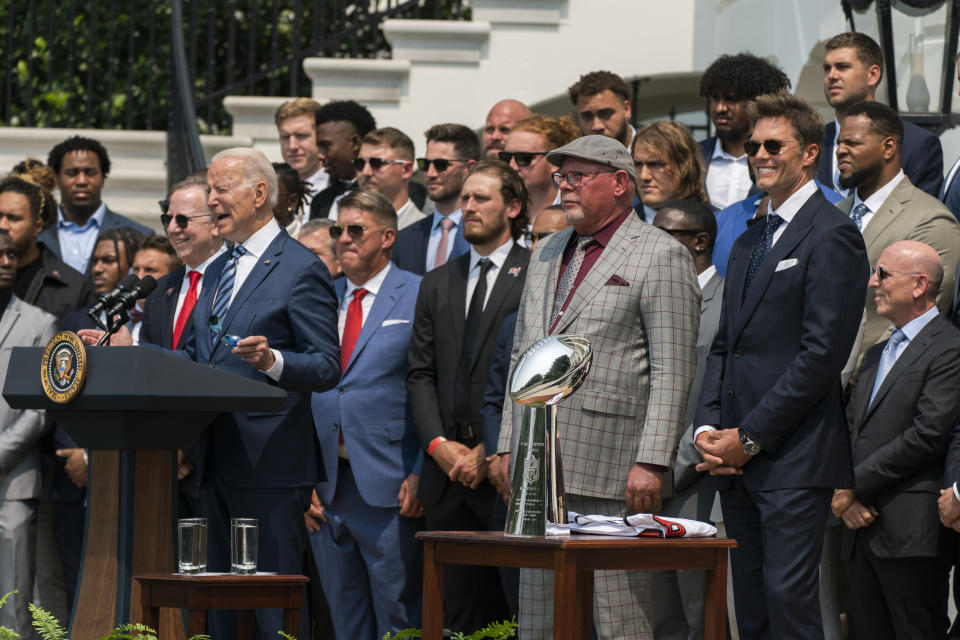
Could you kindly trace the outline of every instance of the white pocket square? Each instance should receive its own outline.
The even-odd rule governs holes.
[[[777,265],[775,271],[777,272],[788,269],[798,264],[798,260],[794,258],[795,259],[788,259],[780,261]]]
[[[401,324],[409,324],[411,320],[403,319],[389,319],[382,322],[383,327]]]

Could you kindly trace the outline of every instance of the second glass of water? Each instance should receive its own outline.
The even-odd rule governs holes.
[[[194,574],[206,572],[207,563],[207,518],[188,518],[178,520],[178,571],[182,574]]]
[[[231,518],[231,571],[235,574],[255,574],[257,570],[258,526],[258,519],[248,518]]]

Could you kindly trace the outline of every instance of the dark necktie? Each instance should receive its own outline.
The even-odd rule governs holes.
[[[480,327],[487,291],[487,275],[493,264],[489,258],[484,257],[479,260],[478,265],[480,271],[476,286],[470,301],[464,329],[463,347],[457,373],[456,395],[454,405],[454,421],[461,425],[471,425],[470,388],[470,373],[476,338]]]
[[[871,213],[870,209],[864,204],[862,203],[853,208],[850,215],[851,219],[855,222],[858,228],[862,232],[863,230],[863,219],[867,214]]]
[[[772,249],[773,239],[774,234],[784,221],[780,216],[770,213],[765,218],[765,226],[763,231],[755,246],[748,269],[744,289],[744,299],[748,295],[752,282],[758,271],[762,263]]]

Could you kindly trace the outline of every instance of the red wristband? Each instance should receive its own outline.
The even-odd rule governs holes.
[[[428,446],[427,453],[432,457],[436,449],[442,442],[446,442],[448,440],[442,436],[437,436],[432,440]]]

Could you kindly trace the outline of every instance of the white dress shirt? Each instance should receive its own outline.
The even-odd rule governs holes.
[[[435,260],[438,247],[441,239],[442,229],[440,225],[440,220],[445,216],[434,210],[433,217],[433,222],[427,247],[426,264],[426,270],[429,271],[435,267]],[[449,261],[455,241],[456,235],[460,230],[462,226],[462,209],[457,209],[447,217],[454,223],[448,234],[447,249],[447,260]]]
[[[697,276],[700,289],[703,290],[703,289],[717,271],[716,267],[711,264],[707,269],[700,273]]]
[[[464,317],[468,314],[471,300],[479,279],[480,271],[479,262],[481,258],[486,257],[490,259],[493,266],[488,269],[486,276],[487,288],[484,303],[484,308],[490,296],[498,274],[514,244],[514,240],[510,239],[496,249],[488,256],[481,256],[472,245],[470,251],[470,265],[468,276]]]
[[[318,171],[308,178],[304,180],[311,188],[312,192],[306,195],[306,205],[305,209],[309,216],[309,206],[311,203],[314,196],[328,186],[329,182],[329,174],[321,167]]]
[[[868,212],[864,214],[861,221],[862,229],[865,230],[869,222],[893,190],[901,181],[906,176],[901,169],[894,178],[872,194],[865,200],[861,200],[858,190],[854,192],[854,198],[851,212],[861,203],[866,205]]]
[[[195,268],[186,267],[184,277],[179,292],[174,314],[174,323],[178,318],[186,298],[190,285],[189,275],[192,271],[196,271],[200,273],[201,277],[197,284],[197,299],[199,299],[203,285],[203,280],[202,276],[210,264],[226,250],[226,246],[222,245],[217,251],[205,261]]]
[[[705,185],[711,204],[719,210],[723,209],[746,198],[752,185],[749,175],[749,167],[746,153],[738,157],[726,152],[723,148],[722,141],[717,138],[713,153],[708,163]]]

